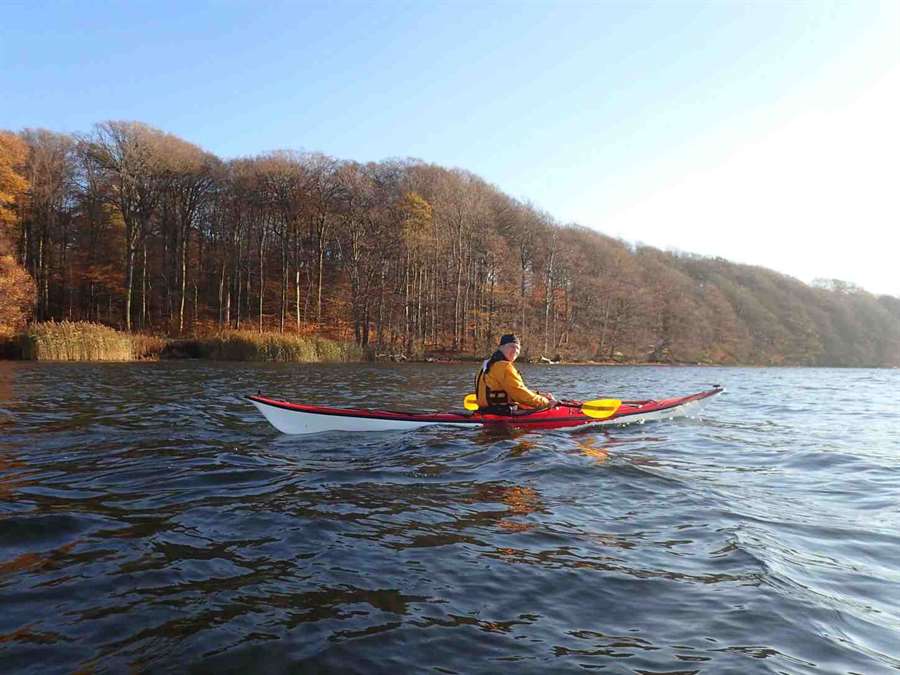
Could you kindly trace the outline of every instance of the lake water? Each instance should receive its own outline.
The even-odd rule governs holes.
[[[409,432],[289,437],[277,433],[242,396],[257,392],[303,402],[434,410],[457,407],[472,385],[473,367],[436,365],[265,365],[198,362],[90,365],[0,362],[0,673],[95,672],[326,672],[554,673],[593,670],[619,673],[886,673],[900,668],[900,371],[876,370],[522,366],[529,385],[571,398],[645,398],[687,394],[721,382],[728,392],[709,401],[701,416],[605,430],[500,433],[435,427]]]

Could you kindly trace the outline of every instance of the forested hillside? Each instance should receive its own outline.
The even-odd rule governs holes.
[[[318,332],[412,357],[431,351],[484,353],[499,333],[513,330],[523,336],[528,356],[673,362],[874,366],[900,366],[900,298],[873,295],[840,281],[823,282],[813,287],[763,268],[633,246],[582,227],[557,223],[552,216],[510,197],[471,173],[404,159],[363,165],[316,154],[281,152],[224,161],[181,139],[139,123],[107,121],[81,137],[34,130],[0,134],[0,228],[0,328],[12,331],[30,313],[34,320],[92,320],[125,329],[175,334],[202,333],[224,327],[306,333]]]

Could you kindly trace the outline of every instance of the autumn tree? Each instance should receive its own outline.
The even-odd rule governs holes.
[[[168,135],[158,140],[157,151],[159,155],[157,167],[158,193],[159,202],[156,221],[164,255],[163,268],[165,302],[170,325],[177,324],[178,333],[184,332],[185,310],[189,273],[188,262],[192,240],[192,234],[200,229],[199,220],[211,199],[218,162],[217,158],[195,146],[173,136]]]
[[[93,135],[87,147],[87,159],[94,164],[97,170],[102,172],[108,184],[104,194],[118,210],[125,225],[125,305],[124,316],[126,329],[130,331],[132,327],[132,310],[136,256],[143,246],[151,225],[151,220],[158,209],[163,168],[163,158],[160,147],[166,136],[163,132],[140,123],[111,121],[96,125]],[[142,283],[142,290],[146,296],[146,286]],[[146,276],[146,264],[142,268]],[[146,308],[141,309],[143,317]]]
[[[29,185],[27,205],[21,215],[23,263],[36,281],[38,291],[37,295],[36,318],[41,319],[66,316],[65,308],[72,305],[72,295],[75,289],[72,277],[72,261],[70,256],[75,236],[73,220],[76,209],[76,184],[77,162],[74,139],[68,135],[42,130],[26,130],[21,136],[29,148],[27,166]],[[51,277],[56,277],[59,282],[52,285],[57,292],[53,298],[55,307],[51,307]],[[69,298],[63,297],[64,288]]]
[[[15,332],[28,317],[34,302],[35,286],[33,280],[26,270],[18,263],[13,255],[10,236],[18,225],[21,212],[26,203],[29,184],[25,174],[28,155],[27,145],[17,135],[0,130],[0,336],[7,336]]]
[[[402,333],[405,352],[412,353],[414,340],[424,340],[425,313],[427,299],[429,251],[435,236],[434,229],[433,208],[429,202],[417,192],[405,190],[396,200],[393,206],[395,218],[399,225],[403,257],[402,291],[403,313]]]

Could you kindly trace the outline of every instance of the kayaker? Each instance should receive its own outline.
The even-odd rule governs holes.
[[[484,362],[476,378],[475,389],[479,410],[501,414],[509,414],[518,406],[530,408],[540,408],[549,406],[557,400],[551,393],[543,394],[530,390],[525,384],[514,363],[519,354],[521,347],[520,339],[514,334],[506,334],[501,337],[498,348],[491,357]]]

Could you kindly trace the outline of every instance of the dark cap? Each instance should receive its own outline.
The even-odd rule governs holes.
[[[514,334],[506,334],[501,337],[499,344],[501,346],[512,343],[519,345],[521,344],[519,338]]]

